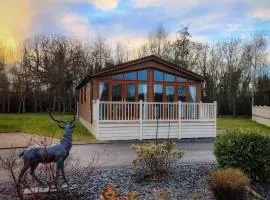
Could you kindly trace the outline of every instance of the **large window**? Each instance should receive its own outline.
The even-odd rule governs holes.
[[[175,81],[175,76],[167,73],[164,73],[164,81]]]
[[[166,93],[166,102],[174,102],[174,86],[167,86],[165,87]]]
[[[186,97],[186,93],[185,86],[178,86],[178,101],[186,102],[185,101]]]
[[[123,79],[123,74],[116,74],[112,75],[112,78],[115,79]]]
[[[182,77],[178,76],[177,78],[176,76],[176,81],[179,82],[186,82],[186,79]]]
[[[140,70],[142,71],[138,71],[138,80],[146,81],[147,79],[147,70]]]
[[[158,70],[154,70],[154,81],[163,81],[163,72],[162,72]]]
[[[163,86],[160,84],[154,84],[154,102],[162,102],[163,92]]]
[[[126,73],[114,74],[112,75],[112,79],[119,79],[132,80],[136,80],[147,81],[147,70],[141,70],[139,71],[128,72]]]
[[[112,84],[112,101],[122,101],[122,84]]]
[[[99,97],[100,101],[108,101],[109,99],[109,85],[108,83],[100,82],[99,87]]]
[[[130,73],[125,73],[124,75],[124,79],[129,80],[137,80],[137,72],[128,72]]]
[[[190,85],[189,88],[189,96],[188,94],[189,98],[189,102],[195,102],[196,100],[196,85]]]
[[[138,84],[138,99],[143,101],[147,101],[147,84]]]
[[[135,101],[136,91],[136,85],[134,84],[127,84],[126,89],[126,101],[133,102]]]

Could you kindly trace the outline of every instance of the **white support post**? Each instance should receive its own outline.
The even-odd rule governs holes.
[[[99,108],[100,102],[98,98],[96,101],[96,117],[95,115],[96,119],[96,138],[99,139]]]
[[[202,120],[203,119],[202,114],[203,114],[202,107],[203,105],[201,101],[200,100],[199,109],[199,119]]]
[[[181,139],[182,138],[181,131],[181,123],[182,119],[181,118],[181,101],[178,101],[178,139]]]
[[[217,101],[214,101],[214,111],[215,117],[214,115],[215,123],[214,121],[215,125],[215,138],[217,135],[216,131],[217,133]]]
[[[76,112],[77,110],[76,116],[77,114],[77,119],[79,119],[79,114],[80,116],[79,109],[80,109],[79,106],[79,101],[77,101],[77,103],[76,110],[77,108]]]
[[[142,106],[143,108],[143,102],[141,99],[139,102],[140,107],[139,110],[139,139],[142,140],[143,138],[143,128],[142,130],[143,123],[142,125],[143,121],[143,114],[142,110],[143,112]]]

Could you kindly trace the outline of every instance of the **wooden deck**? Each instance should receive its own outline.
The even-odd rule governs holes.
[[[212,103],[188,103],[176,102],[168,103],[146,102],[100,102],[98,100],[94,103],[93,118],[93,124],[88,123],[82,119],[81,120],[86,127],[90,129],[97,139],[102,140],[132,140],[137,139],[141,140],[146,139],[154,139],[157,133],[158,138],[195,138],[216,137],[216,102]]]

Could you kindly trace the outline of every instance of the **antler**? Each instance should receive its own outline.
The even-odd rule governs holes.
[[[49,108],[48,111],[48,112],[51,118],[55,121],[61,123],[59,122],[66,123],[66,121],[61,120],[57,120],[53,117],[51,112]]]
[[[72,123],[76,120],[75,115],[75,111],[72,109],[71,109],[73,112],[72,111],[73,115],[73,120],[69,122]]]

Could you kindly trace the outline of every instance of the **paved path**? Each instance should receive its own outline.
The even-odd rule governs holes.
[[[49,144],[51,143],[51,139],[50,137],[38,136],[40,135],[25,133],[18,132],[16,133],[0,133],[0,148],[20,147],[29,146],[29,142],[33,144],[37,144],[41,145],[42,142],[45,142]],[[54,144],[58,142],[60,140],[55,138],[54,138],[52,142]]]
[[[131,164],[134,157],[135,157],[135,153],[129,149],[133,143],[121,142],[114,142],[107,144],[96,144],[78,145],[74,145],[71,150],[71,155],[75,158],[79,158],[83,166],[87,165],[88,161],[91,160],[92,156],[96,156],[98,158],[98,162],[97,167],[105,168],[114,167],[127,166]],[[197,163],[211,163],[215,162],[215,158],[213,154],[213,142],[199,142],[191,141],[193,142],[183,141],[178,141],[176,145],[184,150],[184,155],[180,162],[184,164]],[[0,171],[0,181],[6,180],[7,176],[4,171]],[[0,154],[3,155],[10,150],[0,150]]]
[[[91,159],[94,154],[99,156],[99,160],[98,164],[102,167],[126,166],[131,164],[134,157],[135,157],[135,153],[130,150],[132,143],[119,142],[115,142],[111,144],[101,144],[81,145],[77,145],[72,147],[71,153],[73,157],[77,157],[81,159],[83,165],[87,162],[87,159]],[[184,155],[180,162],[183,163],[210,163],[215,161],[215,158],[213,154],[213,142],[177,142],[177,147],[184,149]]]

